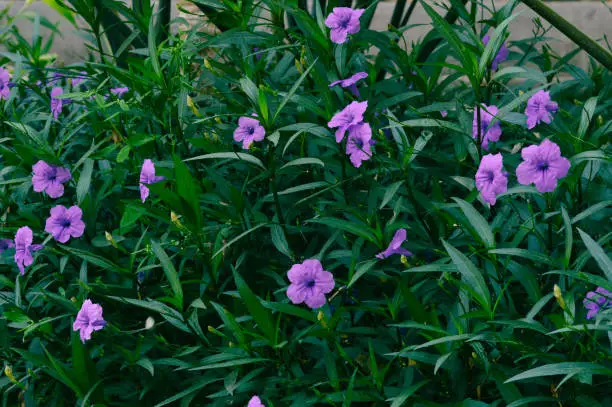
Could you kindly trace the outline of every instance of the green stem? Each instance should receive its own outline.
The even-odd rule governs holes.
[[[581,31],[558,14],[540,0],[522,0],[522,2],[560,31],[605,67],[612,71],[612,54],[607,51]]]
[[[433,34],[434,34],[435,30],[431,30],[425,37],[423,46],[420,50],[417,56],[417,63],[421,63],[426,61],[429,56],[443,39],[441,38],[430,39]],[[459,17],[459,13],[457,12],[455,6],[448,11],[445,17],[446,22],[452,25]],[[467,4],[467,0],[458,0],[463,5]]]

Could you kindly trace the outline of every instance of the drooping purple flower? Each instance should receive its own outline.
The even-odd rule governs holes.
[[[476,188],[479,190],[484,201],[492,205],[495,205],[497,195],[507,191],[507,176],[503,169],[503,156],[499,153],[494,155],[492,154],[485,155],[482,159],[475,177]]]
[[[9,249],[15,247],[15,245],[12,239],[0,239],[0,254]]]
[[[594,318],[601,310],[612,308],[612,293],[608,291],[602,287],[598,287],[594,292],[588,292],[585,299],[583,301],[584,306],[588,311],[586,318],[590,320]]]
[[[123,98],[121,97],[130,90],[129,89],[128,87],[119,87],[117,88],[112,88],[110,91],[111,93],[115,95],[119,98]]]
[[[60,204],[50,210],[50,216],[46,221],[45,231],[51,234],[55,240],[65,244],[71,237],[77,238],[83,235],[85,228],[85,224],[82,220],[83,211],[77,206],[73,206],[68,209]]]
[[[44,247],[39,244],[32,244],[33,240],[33,232],[29,227],[26,226],[19,228],[15,236],[14,246],[16,251],[15,252],[14,259],[22,275],[25,273],[25,267],[30,266],[33,262],[32,252],[40,250]]]
[[[262,50],[261,49],[257,47],[253,47],[253,52],[256,59],[258,61],[262,58],[263,54]]]
[[[1,67],[0,68],[0,100],[5,99],[3,100],[8,100],[8,99],[10,95],[10,83],[11,85],[9,72]]]
[[[493,120],[494,116],[498,114],[499,110],[497,106],[492,105],[490,106],[482,105],[482,109],[478,107],[474,109],[473,130],[473,138],[477,140],[479,136],[478,111],[480,109],[480,137],[482,138],[481,145],[483,149],[488,150],[489,141],[498,142],[502,134],[501,124],[498,120],[495,124],[491,125],[491,121]]]
[[[56,167],[58,166],[47,164],[44,160],[39,160],[32,168],[34,173],[32,180],[33,188],[35,192],[46,192],[49,197],[53,198],[57,198],[62,196],[64,192],[64,183],[68,182],[72,177],[68,168]]]
[[[258,119],[247,117],[241,117],[238,122],[238,126],[235,130],[233,135],[233,139],[237,142],[242,142],[242,146],[245,150],[250,148],[251,144],[255,141],[262,141],[265,136],[265,130]]]
[[[341,44],[346,41],[348,34],[354,34],[360,31],[360,23],[359,19],[365,10],[361,9],[353,10],[352,8],[344,7],[335,7],[332,13],[328,15],[325,21],[325,25],[331,29],[330,35],[331,41],[337,44]]]
[[[411,252],[401,247],[401,246],[408,236],[406,230],[402,228],[396,231],[392,240],[386,250],[376,255],[376,257],[380,259],[384,259],[396,254],[407,256],[412,256]]]
[[[541,122],[548,124],[552,123],[553,113],[558,112],[558,104],[550,99],[550,92],[541,90],[529,98],[525,112],[527,119],[527,125],[528,129],[532,129]]]
[[[505,43],[502,43],[500,48],[492,63],[492,70],[497,70],[499,64],[507,60],[509,55],[509,49],[507,48]],[[485,46],[489,43],[490,39],[490,35],[486,35],[482,40]]]
[[[59,115],[62,111],[64,105],[70,103],[70,99],[61,99],[57,97],[63,95],[63,89],[60,87],[54,87],[51,91],[50,95],[51,97],[51,112],[55,120],[58,120]]]
[[[349,127],[348,131],[349,133],[346,146],[346,154],[350,155],[350,160],[354,167],[358,168],[361,166],[362,162],[370,159],[372,155],[371,145],[373,144],[371,126],[367,123],[360,123]]]
[[[522,149],[521,154],[524,161],[517,167],[516,173],[519,183],[524,185],[535,184],[536,188],[539,192],[550,192],[554,191],[557,185],[557,180],[565,177],[570,167],[570,161],[561,156],[561,152],[559,146],[546,138],[540,145],[533,145]]]
[[[81,308],[78,313],[75,321],[73,324],[73,331],[79,331],[81,341],[84,343],[88,340],[90,340],[93,332],[103,329],[107,324],[103,317],[103,310],[101,305],[92,303],[88,298],[83,303]]]
[[[309,259],[300,264],[294,264],[287,274],[288,278],[291,283],[287,291],[287,295],[293,304],[297,304],[304,303],[312,309],[321,308],[326,302],[325,294],[329,293],[334,288],[335,284],[333,276],[330,272],[324,270],[319,260],[313,259]]]
[[[78,86],[83,82],[88,79],[86,71],[80,71],[78,75],[72,78],[72,84],[74,87]]]
[[[144,203],[148,197],[150,192],[148,187],[145,186],[147,185],[159,182],[165,179],[165,177],[155,175],[155,165],[151,159],[145,159],[142,166],[140,176],[140,186],[139,184],[141,199],[143,203]]]
[[[440,113],[443,118],[447,117],[448,113],[449,112],[445,110],[441,110]]]
[[[349,127],[360,123],[364,120],[363,115],[367,109],[368,101],[361,102],[353,101],[341,111],[333,116],[331,120],[328,124],[328,127],[333,128],[338,127],[335,134],[337,143],[340,143],[343,139]]]
[[[334,86],[339,85],[344,88],[348,88],[355,97],[359,98],[360,94],[356,85],[358,81],[369,76],[366,72],[358,72],[350,77],[345,79],[335,81],[330,84],[329,87],[333,87]]]
[[[265,407],[258,396],[253,396],[249,401],[247,407]]]

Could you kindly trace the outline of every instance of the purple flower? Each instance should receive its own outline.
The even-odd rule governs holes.
[[[287,275],[291,283],[287,291],[287,295],[293,304],[299,304],[304,302],[312,309],[321,308],[326,302],[325,294],[331,292],[335,284],[333,276],[330,272],[324,270],[319,260],[313,259],[309,259],[300,264],[294,264],[288,272]]]
[[[517,167],[516,172],[519,183],[525,185],[534,184],[539,192],[552,192],[556,188],[558,179],[564,178],[567,174],[570,167],[570,161],[563,157],[562,158],[559,146],[546,138],[540,145],[533,145],[522,149],[521,154],[524,161]]]
[[[45,191],[50,198],[57,198],[62,196],[64,192],[64,183],[68,182],[71,178],[71,175],[69,169],[47,164],[44,160],[39,160],[32,168],[34,173],[32,180],[33,188],[35,192],[40,192]]]
[[[360,96],[359,92],[357,88],[356,83],[360,80],[369,76],[366,72],[359,72],[349,77],[350,78],[335,81],[330,84],[329,87],[332,87],[340,84],[341,87],[349,89],[355,97],[359,98]]]
[[[258,119],[247,117],[241,117],[238,122],[238,126],[235,130],[233,135],[233,139],[237,142],[242,142],[242,146],[245,150],[250,148],[251,144],[255,141],[262,141],[265,136],[265,130]]]
[[[60,99],[56,97],[63,95],[63,89],[60,87],[54,87],[51,91],[50,95],[51,97],[51,111],[55,120],[57,120],[59,115],[62,111],[64,105],[70,103],[70,99]]]
[[[499,153],[494,155],[490,154],[483,157],[475,176],[476,186],[481,193],[483,200],[492,205],[495,205],[497,195],[507,191],[507,176],[503,169],[503,156]]]
[[[247,407],[265,407],[258,396],[253,396],[250,400]]]
[[[493,70],[497,70],[499,64],[507,60],[509,55],[509,50],[506,46],[505,43],[502,43],[500,48],[492,63],[492,68]],[[487,35],[482,40],[485,46],[490,42],[490,37],[491,36]]]
[[[77,86],[78,86],[83,82],[88,79],[86,71],[80,71],[78,75],[72,78],[72,85],[76,87]]]
[[[599,287],[593,292],[588,292],[585,299],[583,301],[585,308],[589,310],[586,317],[589,320],[593,318],[598,314],[600,310],[612,308],[612,293],[601,287]]]
[[[346,154],[350,155],[350,160],[354,167],[359,168],[363,161],[371,159],[372,154],[371,145],[373,144],[371,126],[367,123],[360,123],[349,127],[348,131],[349,133],[346,146]]]
[[[79,331],[82,344],[91,339],[92,332],[103,329],[107,324],[103,317],[103,310],[101,305],[92,303],[91,300],[87,299],[83,303],[81,308],[77,315],[76,319],[73,325],[73,331]]]
[[[257,47],[253,47],[253,52],[256,59],[258,61],[262,58],[263,54],[262,50],[261,49]]]
[[[541,122],[549,124],[551,123],[553,117],[553,113],[557,112],[558,108],[558,104],[550,99],[550,92],[541,90],[531,96],[528,101],[525,113],[527,117],[527,125],[528,129],[532,129]]]
[[[123,94],[127,93],[129,90],[129,88],[127,87],[117,87],[119,88],[114,88],[110,90],[111,93],[115,95],[119,98],[122,98]]]
[[[405,229],[398,229],[395,233],[393,238],[386,250],[376,255],[376,257],[380,259],[384,259],[396,254],[407,256],[412,256],[411,252],[407,250],[402,248],[401,246],[407,237],[407,233]]]
[[[445,110],[441,110],[443,111],[440,111],[440,113],[443,118],[447,117],[448,113],[449,112]]]
[[[8,100],[8,99],[10,95],[10,83],[11,85],[9,72],[1,67],[0,68],[0,100],[5,99],[3,100]]]
[[[165,179],[165,177],[155,175],[155,166],[151,159],[145,159],[142,166],[140,176],[140,186],[139,184],[141,199],[143,203],[144,203],[148,197],[150,192],[148,187],[144,186],[146,185],[156,183]]]
[[[479,135],[478,128],[479,130],[478,119],[478,110],[480,110],[480,136],[482,137],[482,141],[481,145],[483,149],[488,150],[489,141],[498,142],[502,134],[501,124],[498,120],[494,125],[490,125],[491,121],[493,120],[494,116],[498,114],[499,110],[496,106],[492,105],[490,106],[482,105],[482,108],[474,108],[473,131],[473,138],[477,140]]]
[[[9,249],[15,247],[13,240],[9,239],[0,239],[0,254]]]
[[[332,117],[331,121],[328,123],[328,127],[333,128],[338,127],[336,134],[336,142],[339,143],[343,140],[345,133],[349,127],[361,123],[363,120],[363,115],[367,109],[368,101],[361,102],[353,101],[341,111]]]
[[[82,220],[83,211],[77,206],[73,206],[68,209],[60,204],[50,210],[50,216],[46,221],[45,231],[51,234],[55,240],[65,244],[71,237],[81,237],[83,234],[86,226]]]
[[[331,29],[330,37],[332,41],[337,44],[341,44],[345,42],[348,34],[354,34],[360,31],[360,23],[359,19],[365,10],[361,9],[353,10],[352,8],[344,7],[335,7],[332,13],[328,15],[325,21],[325,25]]]
[[[25,226],[18,229],[16,234],[14,243],[16,251],[14,257],[14,259],[22,275],[25,273],[25,267],[30,266],[33,262],[32,252],[34,252],[42,249],[43,245],[37,244],[33,245],[33,232],[29,227]]]

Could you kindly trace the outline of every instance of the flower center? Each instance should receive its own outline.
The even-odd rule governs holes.
[[[248,129],[248,133],[249,135],[253,135],[255,131],[255,128],[253,127],[249,127]]]
[[[310,280],[306,282],[306,287],[307,287],[311,288],[315,286],[315,280],[313,279]]]
[[[488,182],[493,182],[493,181],[495,177],[494,173],[492,172],[494,171],[490,171],[486,173],[486,178]]]
[[[363,145],[363,141],[360,139],[354,139],[353,141],[355,146],[360,149],[362,149],[364,144]]]
[[[339,23],[339,27],[343,29],[347,29],[351,18],[350,16],[344,16],[340,19]]]
[[[70,227],[71,223],[71,221],[69,219],[65,218],[60,221],[60,223],[61,227],[65,228]]]
[[[549,167],[549,163],[546,161],[541,161],[536,165],[536,169],[539,171],[547,171]]]

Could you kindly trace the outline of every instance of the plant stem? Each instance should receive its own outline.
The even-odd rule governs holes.
[[[522,0],[522,2],[560,31],[605,67],[612,71],[612,54],[607,51],[581,31],[558,14],[540,0]]]
[[[417,63],[421,63],[427,60],[429,56],[442,40],[441,38],[430,39],[432,34],[436,31],[432,29],[426,36],[423,42],[423,46],[420,50],[417,57]],[[458,19],[459,15],[455,7],[451,7],[451,8],[446,15],[445,19],[448,24],[452,24]],[[460,3],[464,5],[467,3],[467,0],[459,0]]]

